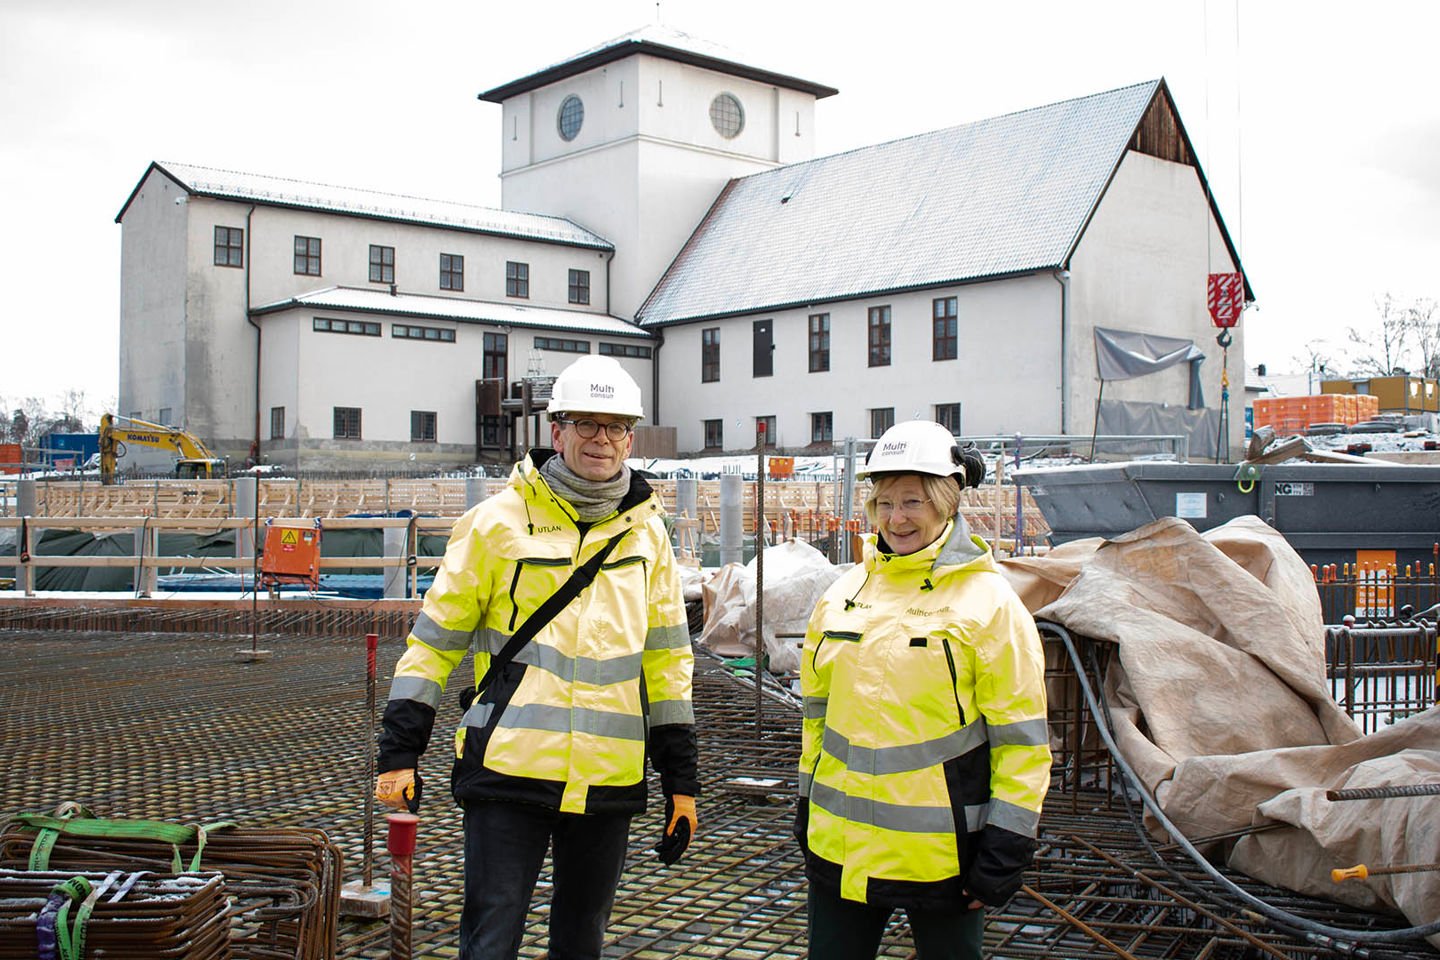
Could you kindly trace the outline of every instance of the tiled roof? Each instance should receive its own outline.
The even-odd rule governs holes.
[[[613,245],[603,238],[563,218],[515,212],[455,202],[430,199],[170,162],[151,164],[190,193],[202,196],[444,227],[612,251]],[[116,222],[125,215],[123,207]]]
[[[811,94],[818,99],[834,95],[838,92],[835,88],[798,78],[761,66],[723,46],[662,24],[652,23],[617,37],[528,75],[479,94],[479,99],[489,102],[500,103],[509,98],[638,53],[644,53]]]
[[[360,312],[440,320],[497,324],[525,327],[575,331],[599,335],[650,338],[649,334],[628,321],[605,314],[509,303],[501,303],[460,298],[401,293],[392,295],[385,290],[342,287],[336,286],[256,307],[254,314],[267,314],[295,308]]]
[[[638,313],[643,326],[651,326],[1006,275],[1065,264],[1162,81],[1157,80],[786,166],[732,181]]]

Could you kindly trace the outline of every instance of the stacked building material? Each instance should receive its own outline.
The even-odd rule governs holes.
[[[218,872],[155,876],[145,871],[15,871],[0,869],[0,960],[32,960],[37,957],[69,958],[114,956],[200,960],[228,960],[232,957],[229,914],[224,879]]]
[[[292,958],[296,960],[319,960],[335,956],[342,870],[342,854],[323,831],[305,828],[224,827],[207,831],[203,851],[191,843],[175,847],[167,840],[119,836],[93,836],[63,831],[55,838],[43,868],[66,871],[150,871],[163,874],[174,870],[177,855],[183,864],[224,874],[229,916],[229,949],[235,958]],[[42,818],[22,814],[0,831],[0,868],[22,869],[31,864]],[[82,816],[66,822],[130,824],[136,821],[102,821]]]

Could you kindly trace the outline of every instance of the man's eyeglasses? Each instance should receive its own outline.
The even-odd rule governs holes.
[[[593,419],[581,419],[557,418],[558,423],[571,425],[579,436],[584,439],[594,439],[603,428],[606,436],[610,441],[619,443],[633,431],[633,425],[623,421],[613,421],[603,424]]]
[[[901,510],[908,516],[913,516],[923,508],[925,504],[931,503],[931,499],[907,498],[897,503],[889,500],[877,500],[874,505],[878,516],[887,517],[893,514],[897,508]]]

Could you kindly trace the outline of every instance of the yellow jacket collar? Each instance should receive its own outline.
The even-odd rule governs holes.
[[[974,565],[979,568],[990,569],[995,566],[988,545],[979,537],[972,534],[962,515],[957,515],[949,521],[939,537],[929,545],[910,554],[902,555],[886,552],[881,549],[878,533],[865,536],[863,562],[867,570],[872,571],[883,569],[889,573],[915,572],[933,574]]]

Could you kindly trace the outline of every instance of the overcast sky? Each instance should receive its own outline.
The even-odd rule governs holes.
[[[873,5],[767,0],[664,0],[658,15],[671,26],[726,46],[746,60],[840,89],[817,106],[817,147],[825,154],[1165,76],[1251,278],[1258,304],[1246,314],[1247,363],[1282,370],[1316,337],[1343,344],[1345,327],[1372,323],[1376,296],[1440,298],[1440,106],[1433,48],[1440,31],[1440,5],[1423,0],[1356,3],[1211,0],[985,3],[895,0]],[[476,93],[561,60],[657,18],[656,3],[645,0],[530,0],[526,2],[329,0],[0,0],[0,170],[6,190],[0,245],[4,347],[0,398],[11,401],[84,389],[95,411],[114,398],[117,383],[120,232],[113,218],[151,160],[167,160],[499,206],[499,106],[477,101]]]

